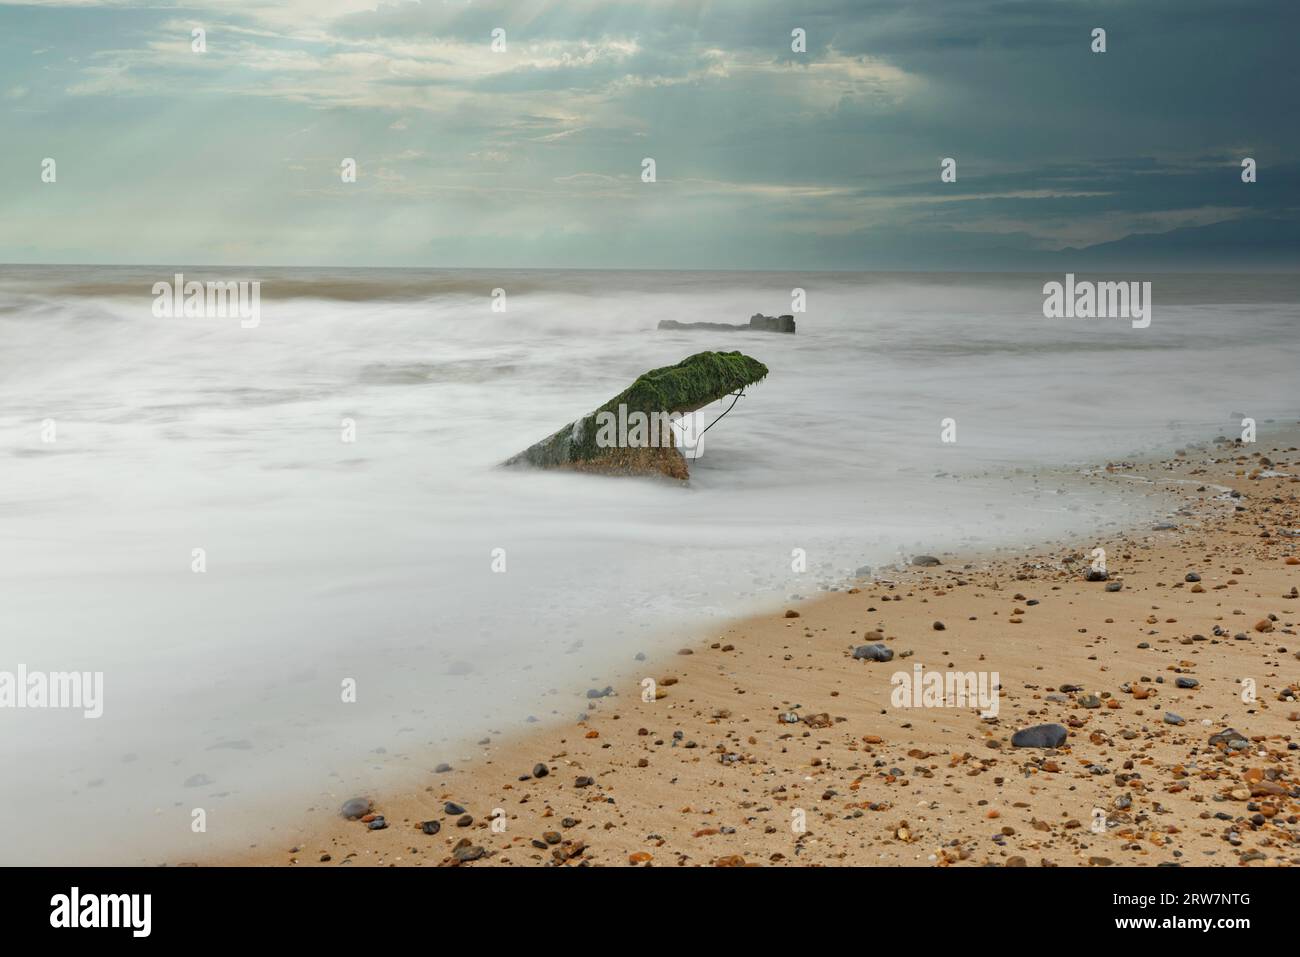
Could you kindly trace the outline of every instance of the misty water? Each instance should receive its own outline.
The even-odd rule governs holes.
[[[426,781],[437,762],[460,763],[479,752],[478,738],[522,729],[528,720],[573,722],[615,670],[709,634],[722,618],[839,586],[863,564],[881,570],[916,553],[968,552],[1074,535],[1083,550],[1104,530],[1164,517],[1151,497],[1073,478],[1070,468],[1172,451],[1183,443],[1240,433],[1240,415],[1291,423],[1299,411],[1300,283],[1295,276],[1152,276],[1152,325],[1134,330],[1126,320],[1045,320],[1042,282],[1063,276],[182,269],[187,279],[261,280],[260,320],[154,317],[152,286],[177,268],[0,267],[0,670],[103,671],[103,717],[58,710],[0,710],[0,863],[177,861],[257,840],[255,825],[404,781]],[[708,434],[689,483],[496,469],[497,463],[603,403],[644,371],[707,349],[741,349],[771,369]],[[753,312],[790,313],[793,287],[808,294],[797,334],[655,331],[658,320],[744,322]],[[191,809],[207,811],[207,834],[191,833]],[[956,420],[956,443],[940,442],[942,419]],[[808,571],[792,571],[794,549],[807,553]],[[492,311],[492,289],[505,290],[505,312]],[[356,702],[341,700],[344,680],[355,680]],[[493,550],[504,549],[505,572],[493,571]]]

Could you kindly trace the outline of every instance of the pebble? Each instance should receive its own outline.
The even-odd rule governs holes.
[[[484,847],[467,844],[456,848],[452,851],[454,859],[458,862],[463,863],[475,861],[481,859],[486,854]]]
[[[1068,736],[1067,728],[1059,724],[1052,723],[1038,725],[1023,729],[1014,733],[1011,740],[1012,746],[1020,748],[1046,748],[1055,749],[1064,745]]]
[[[940,560],[934,556],[924,555],[913,556],[911,563],[915,566],[928,567],[938,566],[942,564]]]
[[[881,662],[887,662],[892,660],[894,656],[893,650],[882,644],[872,644],[859,646],[853,650],[853,659],[863,659]]]
[[[1209,742],[1211,746],[1222,744],[1230,750],[1247,750],[1250,744],[1244,735],[1232,728],[1229,728],[1210,736]]]
[[[370,812],[373,803],[368,798],[360,797],[348,800],[341,806],[340,811],[341,816],[349,820],[355,820],[364,816]]]

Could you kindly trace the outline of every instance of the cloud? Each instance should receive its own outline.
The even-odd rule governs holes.
[[[1015,256],[1163,231],[1231,238],[1231,223],[1295,217],[1300,206],[1300,169],[1283,165],[1300,147],[1288,100],[1295,7],[1280,0],[1243,0],[1230,11],[1207,0],[1025,3],[1002,0],[805,0],[438,0],[318,0],[0,5],[0,98],[9,143],[60,155],[60,189],[16,195],[6,221],[28,248],[76,241],[110,258],[119,247],[92,213],[131,215],[150,256],[201,260],[220,251],[212,237],[244,229],[261,248],[317,260],[339,248],[403,264],[420,255],[491,256],[518,263],[536,255],[571,265],[772,264],[862,267],[904,256],[937,268],[994,246]],[[1098,16],[1109,29],[1110,51],[1094,56],[1085,41]],[[1243,154],[1260,160],[1260,181],[1247,188],[1238,177]],[[362,176],[345,190],[337,166],[344,156],[357,158]],[[29,175],[16,158],[0,155],[0,172],[21,183]],[[939,182],[939,159],[958,159],[958,183]],[[640,183],[640,162],[655,157],[659,182]],[[191,51],[190,30],[206,29],[207,53]],[[807,32],[807,53],[790,49],[793,27]],[[456,246],[457,231],[471,230],[483,242]],[[494,53],[491,31],[505,29],[506,49]]]

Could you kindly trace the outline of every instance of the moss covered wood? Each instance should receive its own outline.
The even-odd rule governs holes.
[[[704,352],[693,355],[674,365],[651,370],[638,377],[631,386],[598,408],[510,459],[505,464],[529,464],[539,467],[580,466],[583,462],[599,467],[600,460],[607,460],[611,471],[676,471],[665,467],[662,455],[629,455],[627,450],[604,448],[597,444],[597,417],[604,411],[617,417],[620,405],[625,405],[628,414],[639,411],[649,416],[661,413],[684,415],[702,408],[766,377],[768,370],[765,364],[738,352]],[[680,459],[680,453],[670,448],[673,457]],[[679,470],[685,474],[684,462]]]

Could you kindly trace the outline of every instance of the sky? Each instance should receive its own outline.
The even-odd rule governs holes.
[[[828,269],[1081,268],[1093,263],[1293,270],[1300,261],[1300,128],[1297,0],[504,0],[303,0],[190,3],[56,2],[0,5],[0,262],[588,268]],[[1242,183],[1241,161],[1256,160],[1257,182]],[[955,182],[940,179],[943,159],[955,159]],[[1094,52],[1094,28],[1105,29],[1106,52]],[[346,159],[356,160],[356,182],[343,182]],[[654,182],[643,181],[645,159],[654,159]]]

